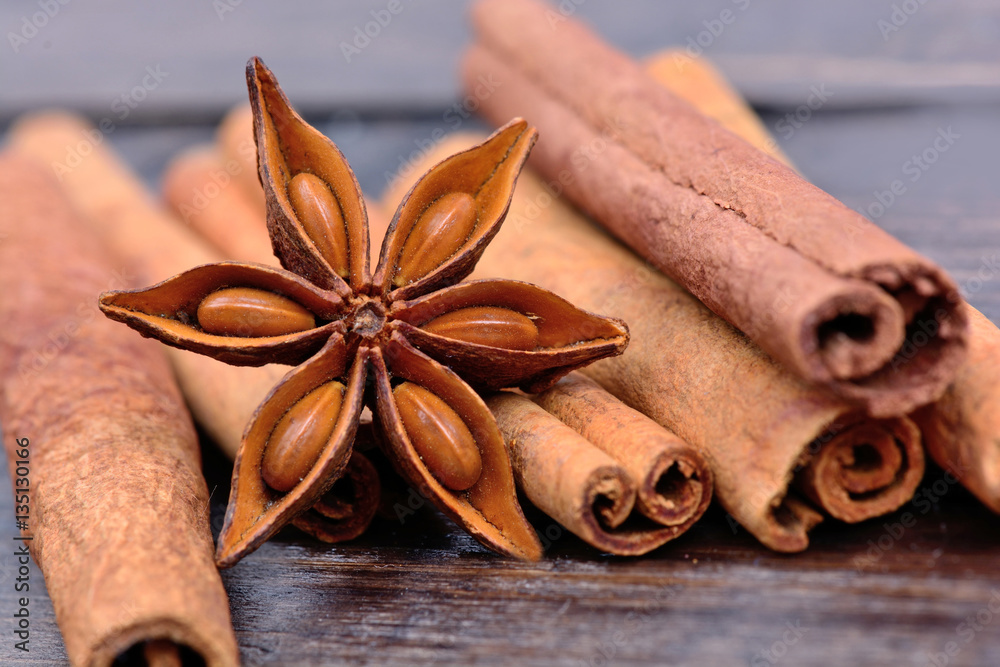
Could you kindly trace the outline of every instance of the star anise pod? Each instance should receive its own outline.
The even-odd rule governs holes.
[[[164,343],[238,365],[296,364],[264,400],[246,430],[235,462],[232,490],[216,556],[220,567],[233,565],[297,515],[307,510],[333,485],[347,463],[364,403],[377,415],[381,444],[403,477],[486,546],[519,559],[539,559],[542,547],[518,506],[509,458],[494,418],[474,389],[516,387],[537,392],[574,368],[623,351],[629,335],[623,322],[583,312],[554,294],[529,284],[501,279],[464,282],[506,215],[516,180],[537,133],[517,118],[478,146],[448,158],[421,177],[403,200],[388,229],[374,275],[369,272],[368,216],[357,180],[338,148],[293,111],[270,71],[255,57],[247,67],[260,177],[267,198],[267,225],[276,254],[285,270],[255,264],[228,262],[199,266],[147,289],[103,293],[99,304],[106,315]]]

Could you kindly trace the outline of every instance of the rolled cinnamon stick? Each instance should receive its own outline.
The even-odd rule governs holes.
[[[199,659],[209,666],[238,665],[239,659],[225,591],[214,564],[206,485],[201,473],[197,436],[160,346],[130,335],[99,315],[96,295],[110,287],[124,287],[118,267],[86,230],[63,193],[43,167],[6,154],[0,158],[0,278],[2,334],[0,338],[0,414],[11,475],[27,526],[20,536],[43,573],[72,665],[108,666],[121,657],[146,654],[140,664],[187,664]]]
[[[105,144],[90,144],[86,155],[71,168],[61,169],[66,157],[99,133],[84,120],[69,113],[52,112],[24,117],[8,132],[11,150],[53,167],[60,176],[62,188],[93,230],[125,261],[130,275],[140,284],[149,284],[198,265],[221,260],[191,229],[177,222],[152,199],[141,182]],[[258,405],[288,370],[276,365],[254,368],[229,366],[209,358],[173,348],[165,349],[183,392],[197,421],[228,456],[235,457],[245,428]],[[378,506],[379,490],[371,482],[378,477],[362,453],[355,451],[345,473],[352,478],[333,488],[324,500],[329,506],[338,503],[354,508],[356,515],[340,518],[326,517],[324,530],[308,529],[321,519],[315,516],[301,527],[327,542],[354,538],[368,526]]]
[[[922,430],[927,451],[938,464],[956,476],[962,484],[994,512],[1000,513],[1000,329],[972,306],[964,304],[971,326],[969,341],[969,357],[953,383],[938,401],[917,411],[912,417]]]
[[[164,198],[179,219],[190,225],[221,255],[230,255],[248,261],[272,265],[278,264],[271,247],[265,223],[265,213],[254,204],[251,198],[237,182],[236,178],[244,166],[233,160],[226,161],[215,147],[196,147],[177,154],[165,169],[162,186]],[[254,220],[257,224],[249,226],[243,233],[235,233],[231,225],[232,218]]]
[[[700,452],[671,432],[637,411],[630,408],[584,375],[575,372],[533,399],[545,410],[559,419],[621,465],[634,483],[637,495],[636,508],[642,515],[664,526],[680,526],[685,530],[704,513],[711,499],[713,480],[708,462]]]
[[[680,48],[668,48],[653,54],[644,60],[643,67],[658,83],[705,115],[714,120],[728,130],[775,159],[794,169],[794,166],[764,125],[759,116],[748,106],[740,95],[716,68],[704,57],[693,58]]]
[[[854,521],[893,511],[910,498],[923,473],[924,461],[918,432],[904,416],[883,420],[864,417],[856,406],[796,377],[774,361],[733,327],[711,313],[689,293],[651,268],[571,209],[530,172],[521,177],[505,225],[481,259],[474,277],[487,277],[501,273],[551,289],[587,309],[620,317],[629,323],[633,338],[623,356],[595,363],[584,371],[616,396],[707,454],[714,468],[716,496],[725,509],[764,544],[778,551],[800,551],[808,546],[807,532],[823,517],[793,479],[813,479],[824,489],[814,495],[831,506],[819,508]],[[427,159],[430,164],[446,153],[470,145],[474,138],[456,137],[443,141]],[[812,474],[813,466],[833,472]],[[892,453],[882,457],[887,442]]]
[[[495,416],[507,446],[518,486],[536,506],[592,546],[619,555],[639,555],[647,553],[683,533],[700,514],[686,505],[686,517],[681,523],[667,526],[655,523],[634,510],[637,494],[636,482],[624,467],[581,435],[527,397],[504,391],[485,400]],[[700,498],[692,504],[699,505]]]
[[[249,203],[259,215],[263,216],[266,212],[265,199],[258,175],[257,164],[257,150],[252,131],[253,117],[251,106],[247,103],[238,105],[229,111],[221,123],[216,135],[216,143],[221,151],[223,162],[228,163],[232,162],[239,166],[234,169],[234,182],[240,186]]]
[[[901,414],[940,396],[964,359],[967,327],[954,283],[943,271],[777,161],[753,147],[662,87],[629,58],[609,47],[577,21],[564,17],[535,0],[480,0],[472,14],[480,42],[464,58],[463,77],[468,91],[480,91],[481,112],[494,123],[515,113],[529,117],[541,136],[531,164],[584,210],[802,378],[825,385],[879,417]]]
[[[996,381],[1000,376],[1000,329],[967,303],[962,303],[970,325],[967,357],[953,382],[939,400],[918,410],[911,417],[921,431],[925,449],[937,463],[951,473],[993,511],[1000,512],[1000,390]],[[646,67],[657,81],[760,149],[767,151],[774,149],[775,142],[761,125],[756,115],[705,59],[691,60],[683,51],[665,50],[649,58]],[[790,164],[786,155],[774,151],[775,158]]]

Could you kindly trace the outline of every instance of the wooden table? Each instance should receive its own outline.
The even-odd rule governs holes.
[[[331,549],[290,528],[224,575],[244,662],[249,665],[345,664],[704,665],[1000,665],[1000,520],[932,467],[913,502],[895,514],[852,527],[830,521],[815,530],[809,551],[789,557],[767,551],[716,507],[688,534],[645,558],[629,559],[601,555],[530,507],[528,516],[550,545],[541,564],[521,564],[493,556],[427,505],[400,521],[379,520],[361,539]],[[1000,106],[1000,7],[969,1],[920,5],[891,31],[893,3],[855,0],[821,8],[800,3],[724,0],[664,8],[656,2],[614,3],[591,0],[577,8],[615,42],[638,55],[671,43],[686,45],[727,8],[738,18],[704,48],[763,111],[765,123],[808,178],[852,206],[870,211],[878,224],[947,267],[974,305],[1000,323]],[[209,140],[220,114],[242,96],[242,64],[251,53],[260,53],[311,118],[343,148],[367,193],[381,192],[388,174],[439,127],[450,129],[443,114],[455,97],[455,61],[467,34],[462,18],[444,1],[409,3],[350,64],[338,46],[388,3],[372,1],[334,9],[314,2],[288,9],[222,0],[167,4],[145,10],[117,0],[98,7],[68,3],[15,54],[0,58],[0,123],[42,103],[60,103],[84,110],[97,120],[113,114],[112,100],[132,90],[149,65],[168,74],[117,126],[110,140],[155,187],[166,159],[188,144]],[[0,613],[5,619],[0,664],[64,665],[66,655],[37,569],[32,580],[32,648],[29,661],[12,649],[15,558],[8,548],[0,558]],[[213,528],[218,531],[228,490],[229,464],[207,445],[204,464],[213,494]],[[0,28],[17,31],[36,5],[5,3],[0,10]],[[811,86],[825,87],[827,101],[796,126],[786,120],[807,102]],[[0,517],[13,515],[8,477],[0,474]],[[907,189],[890,204],[883,193],[898,178]],[[0,522],[0,538],[12,545],[13,520]],[[933,148],[940,133],[953,137],[945,152]],[[914,526],[902,527],[902,512],[915,516]],[[926,152],[924,170],[912,160]]]

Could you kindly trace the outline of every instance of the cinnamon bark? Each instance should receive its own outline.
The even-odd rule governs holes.
[[[599,361],[583,371],[627,404],[652,418],[707,455],[713,466],[716,496],[724,508],[763,543],[778,551],[799,551],[808,547],[807,533],[823,516],[793,480],[814,477],[819,485],[848,485],[816,496],[839,499],[826,509],[856,521],[894,511],[911,497],[925,467],[918,433],[906,417],[877,420],[865,417],[856,406],[796,377],[672,281],[658,273],[566,205],[532,173],[523,174],[505,225],[481,260],[474,278],[502,273],[556,291],[586,309],[619,317],[629,323],[632,336],[629,348],[617,359]],[[429,164],[447,152],[472,143],[476,138],[458,136],[444,141],[426,158]],[[893,454],[877,460],[872,451],[885,452],[883,442],[890,444]],[[833,473],[812,474],[812,466],[835,469]],[[861,474],[874,467],[878,474]]]
[[[257,165],[257,152],[252,130],[253,116],[250,104],[240,104],[230,110],[222,121],[216,135],[216,143],[221,153],[222,159],[226,164],[234,163],[234,182],[238,184],[248,202],[261,217],[265,216],[266,210],[264,193],[258,176]]]
[[[705,512],[711,498],[713,483],[711,470],[705,457],[696,449],[668,430],[624,404],[583,374],[574,372],[546,391],[535,397],[537,403],[617,462],[635,483],[637,512],[663,526],[676,526],[685,530]]]
[[[145,654],[148,664],[180,664],[197,654],[208,666],[239,664],[226,595],[213,560],[206,485],[201,473],[197,436],[160,347],[131,335],[99,315],[96,295],[112,286],[123,286],[118,264],[97,244],[46,169],[19,157],[0,156],[0,271],[0,321],[0,376],[4,381],[0,410],[10,471],[18,494],[27,491],[28,529],[21,532],[45,578],[70,661],[75,665],[111,665],[120,655]],[[28,480],[27,490],[16,480],[20,475]]]
[[[940,396],[964,359],[968,326],[953,281],[940,269],[783,165],[728,131],[662,87],[630,59],[606,45],[582,25],[533,0],[481,0],[472,13],[480,43],[464,59],[463,76],[467,90],[490,89],[481,99],[481,112],[495,123],[516,112],[532,119],[542,138],[532,156],[532,164],[580,207],[802,378],[823,384],[877,416],[899,415]]]
[[[583,436],[524,395],[502,392],[485,400],[496,418],[507,445],[518,486],[536,506],[586,542],[602,550],[619,555],[641,555],[661,546],[686,531],[705,509],[711,493],[702,495],[704,487],[700,481],[688,479],[688,484],[681,484],[682,491],[663,501],[681,501],[684,509],[666,525],[652,521],[636,508],[637,486],[635,479],[626,468]]]
[[[237,182],[236,178],[244,166],[232,160],[227,161],[215,147],[197,147],[180,153],[168,164],[163,177],[163,197],[177,217],[190,226],[221,255],[229,255],[248,261],[272,265],[277,265],[264,222],[265,214]],[[230,222],[233,218],[257,221],[240,233],[235,233]]]
[[[93,230],[125,261],[128,273],[141,285],[166,278],[194,266],[221,260],[204,241],[158,206],[137,178],[106,145],[91,145],[91,150],[78,165],[60,174],[62,188]],[[165,348],[182,391],[197,421],[231,459],[236,455],[246,425],[262,401],[288,370],[276,365],[253,368],[229,366],[209,358],[173,348]],[[353,539],[368,526],[378,505],[377,475],[362,453],[355,452],[344,474],[351,478],[333,489],[324,500],[328,505],[339,503],[352,507],[354,514],[340,518],[311,516],[299,526],[325,542]],[[67,113],[54,112],[24,117],[9,131],[10,149],[46,165],[61,164],[70,150],[95,132],[85,120]],[[319,520],[325,524],[322,530],[314,528]]]
[[[1000,513],[1000,381],[1000,329],[972,306],[964,304],[971,326],[969,342],[969,358],[960,370],[954,382],[937,402],[919,410],[912,416],[922,430],[926,449],[938,464],[956,476],[962,484],[994,512]]]

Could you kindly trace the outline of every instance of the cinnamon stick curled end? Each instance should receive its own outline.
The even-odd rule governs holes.
[[[536,506],[593,547],[618,555],[643,555],[684,533],[703,513],[711,496],[711,474],[706,463],[695,453],[689,461],[657,461],[656,468],[665,465],[668,472],[677,466],[687,478],[682,481],[672,474],[657,478],[660,484],[653,483],[652,494],[661,496],[662,505],[670,508],[665,512],[646,512],[645,507],[656,503],[637,503],[641,486],[644,494],[650,492],[648,477],[637,483],[627,467],[597,447],[593,443],[525,396],[511,393],[500,393],[486,400],[496,417],[509,451],[518,485]]]
[[[924,473],[925,462],[920,433],[915,424],[907,418],[861,420],[831,433],[820,445],[816,454],[796,479],[796,485],[814,502],[831,516],[842,521],[853,523],[888,513],[900,507],[911,498]]]

